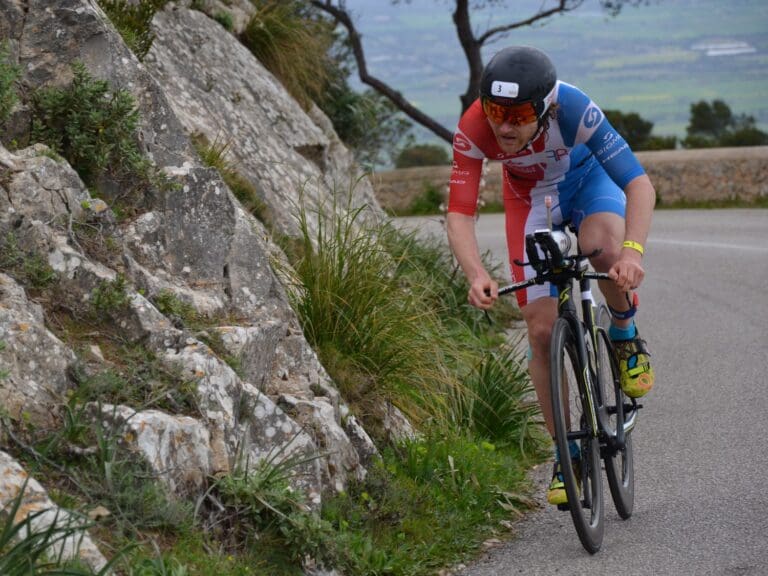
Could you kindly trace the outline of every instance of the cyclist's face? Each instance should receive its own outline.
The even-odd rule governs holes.
[[[487,120],[501,149],[508,154],[514,154],[520,152],[528,143],[535,134],[537,130],[538,126],[537,122],[519,125],[506,121],[498,124],[489,119]]]

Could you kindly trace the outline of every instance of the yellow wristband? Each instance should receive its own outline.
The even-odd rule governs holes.
[[[623,247],[632,249],[638,252],[642,255],[644,255],[644,247],[640,243],[629,240],[625,240],[622,245]]]

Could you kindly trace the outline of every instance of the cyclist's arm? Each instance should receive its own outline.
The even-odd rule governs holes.
[[[468,299],[471,305],[484,309],[491,307],[498,295],[498,284],[492,281],[482,262],[475,232],[475,218],[484,154],[467,133],[473,134],[476,123],[485,121],[484,117],[472,118],[480,112],[473,107],[462,118],[454,136],[453,149],[453,168],[451,173],[448,208],[446,222],[449,244],[454,254],[470,284]]]
[[[624,190],[627,199],[625,236],[622,241],[632,241],[644,246],[647,238],[655,201],[655,191],[650,180],[626,141],[613,127],[596,104],[585,94],[571,86],[561,87],[563,94],[563,108],[567,110],[569,118],[579,118],[579,122],[570,124],[565,127],[567,140],[577,144],[584,143],[616,184]],[[637,287],[643,281],[642,254],[633,248],[622,248],[618,260],[609,272],[621,290],[629,290]]]
[[[481,309],[489,309],[498,297],[498,283],[491,279],[483,264],[476,238],[475,229],[475,217],[456,212],[449,212],[446,219],[449,244],[454,254],[470,284],[468,299],[470,304]]]

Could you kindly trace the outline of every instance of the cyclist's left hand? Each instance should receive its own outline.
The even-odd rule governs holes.
[[[625,292],[638,288],[644,279],[645,273],[641,263],[642,256],[639,254],[633,254],[633,251],[623,249],[617,262],[611,268],[608,273],[611,278],[615,281],[618,288]]]

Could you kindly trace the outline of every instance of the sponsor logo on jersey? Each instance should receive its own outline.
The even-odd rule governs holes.
[[[550,149],[546,151],[547,156],[552,159],[559,162],[562,158],[568,156],[568,150],[564,148],[559,148],[555,149]]]
[[[454,149],[460,152],[466,152],[472,149],[472,144],[465,135],[460,133],[456,133],[454,137],[453,144]]]
[[[602,119],[602,114],[600,110],[594,105],[590,105],[585,112],[583,121],[585,128],[593,128],[599,124]]]
[[[602,161],[607,161],[611,159],[628,147],[627,143],[621,138],[620,138],[616,132],[611,131],[605,134],[602,145],[595,153],[595,156]],[[619,145],[618,149],[615,147]]]

